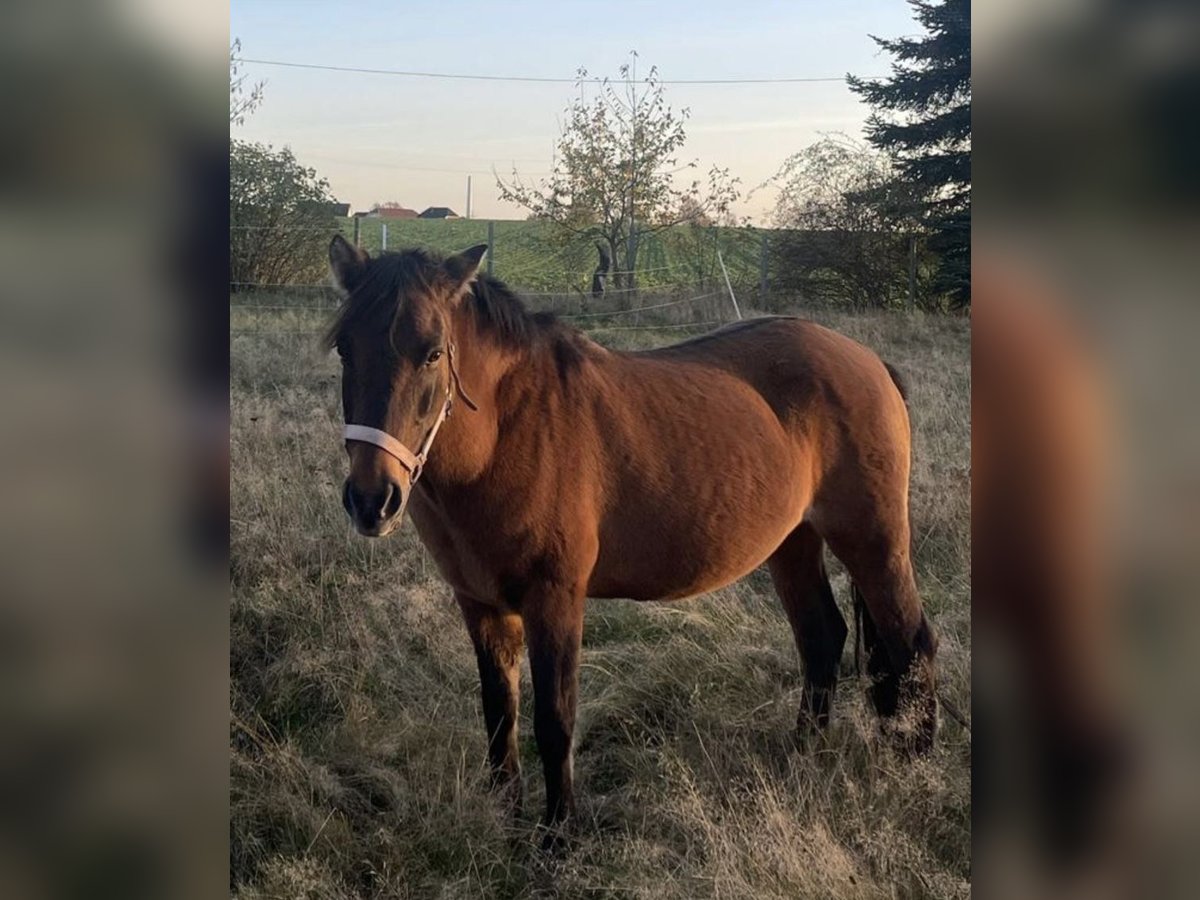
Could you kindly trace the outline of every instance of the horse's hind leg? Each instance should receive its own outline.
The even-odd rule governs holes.
[[[827,726],[841,656],[847,634],[847,626],[835,602],[823,561],[824,541],[810,524],[802,523],[771,556],[768,563],[775,587],[789,619],[803,664],[805,683],[798,723],[801,730]]]
[[[898,732],[904,745],[919,752],[932,747],[937,719],[934,658],[937,639],[922,610],[907,545],[907,527],[890,534],[884,529],[827,534],[832,551],[845,563],[852,580],[856,604],[861,604],[862,637],[871,681],[870,696],[877,713],[889,721],[899,716],[902,724],[910,714],[913,721]]]

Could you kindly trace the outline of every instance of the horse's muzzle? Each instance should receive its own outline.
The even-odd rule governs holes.
[[[406,505],[408,490],[391,480],[385,480],[378,489],[371,491],[361,491],[347,478],[343,491],[343,504],[351,520],[360,534],[370,537],[383,537],[398,527]]]

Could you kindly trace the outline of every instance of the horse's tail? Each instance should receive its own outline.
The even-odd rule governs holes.
[[[901,396],[907,407],[909,398],[908,388],[906,380],[898,369],[889,363],[884,362],[884,366]]]

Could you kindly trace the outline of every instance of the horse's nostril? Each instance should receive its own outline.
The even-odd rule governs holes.
[[[400,487],[393,482],[389,482],[386,489],[387,491],[385,500],[380,513],[381,520],[389,519],[395,516],[399,512],[402,502],[402,491]]]
[[[397,516],[403,505],[403,493],[399,485],[391,481],[385,481],[378,490],[365,493],[357,489],[348,478],[343,487],[343,505],[352,521],[365,528],[372,528],[382,525]]]

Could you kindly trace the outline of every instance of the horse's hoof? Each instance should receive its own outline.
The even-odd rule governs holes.
[[[904,715],[882,718],[880,724],[884,735],[888,740],[896,753],[906,758],[925,756],[932,752],[935,742],[937,727],[937,714],[936,707],[918,712],[910,707]],[[913,716],[920,716],[915,722]]]
[[[489,790],[497,799],[502,807],[515,818],[519,818],[522,814],[524,809],[524,796],[523,785],[519,774],[499,773],[493,773],[488,786]]]
[[[809,702],[807,698],[803,697],[797,719],[797,731],[802,735],[818,735],[827,731],[831,720],[830,704],[828,698],[814,698],[820,701],[816,703]]]
[[[543,823],[538,827],[542,834],[540,845],[542,852],[552,856],[563,856],[570,850],[572,841],[567,820],[551,824]]]

